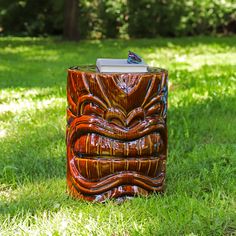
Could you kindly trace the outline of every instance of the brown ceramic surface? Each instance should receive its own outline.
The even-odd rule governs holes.
[[[146,195],[151,192],[162,192],[165,178],[165,168],[167,153],[167,129],[166,125],[167,111],[167,71],[156,68],[149,68],[149,72],[145,73],[97,73],[94,67],[74,67],[68,70],[67,95],[68,100],[67,119],[67,182],[69,192],[75,197],[82,198],[91,201],[103,201],[108,198],[116,198],[124,196],[140,195]]]

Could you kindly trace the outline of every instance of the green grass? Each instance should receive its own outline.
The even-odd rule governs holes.
[[[63,42],[58,39],[26,38],[0,38],[0,185],[0,235],[142,235],[236,235],[236,78],[236,36],[220,38],[203,37],[171,39],[129,40],[84,41],[77,43]],[[147,198],[138,197],[119,205],[112,201],[105,204],[94,204],[72,199],[67,195],[65,178],[66,170],[65,120],[66,98],[66,71],[69,66],[83,64],[93,64],[97,57],[126,57],[128,49],[133,50],[144,57],[149,64],[163,67],[169,69],[169,95],[168,128],[169,137],[166,191],[163,196],[153,195]]]

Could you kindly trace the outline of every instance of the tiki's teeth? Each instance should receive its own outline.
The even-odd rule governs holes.
[[[111,146],[111,142],[112,143],[110,139],[104,137],[100,137],[100,142],[99,155],[108,156],[110,155]]]
[[[114,141],[113,142],[113,155],[116,156],[123,156],[124,154],[124,144],[120,142]]]
[[[122,142],[117,140],[113,140],[93,133],[82,136],[76,141],[75,146],[75,153],[94,155],[101,156],[122,156],[126,157],[131,156],[154,155],[160,152],[160,144],[161,140],[159,134],[151,134],[147,136],[134,141],[126,142]]]
[[[102,159],[98,160],[82,158],[77,158],[75,159],[77,167],[77,168],[82,175],[86,178],[93,179],[97,179],[114,174],[126,171],[132,171],[137,173],[141,173],[147,176],[154,176],[152,177],[159,175],[163,170],[159,168],[163,165],[160,163],[160,159],[148,159],[144,160],[140,159],[133,160],[125,159],[119,161],[112,159]]]

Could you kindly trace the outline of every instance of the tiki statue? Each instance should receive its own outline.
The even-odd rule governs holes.
[[[72,196],[85,199],[91,201],[97,201],[101,202],[110,198],[117,198],[136,195],[146,195],[151,192],[162,192],[164,186],[167,151],[167,129],[166,125],[167,111],[167,71],[155,68],[150,68],[148,73],[98,73],[92,68],[84,68],[72,67],[68,72],[67,96],[68,100],[67,119],[67,181],[68,189]]]

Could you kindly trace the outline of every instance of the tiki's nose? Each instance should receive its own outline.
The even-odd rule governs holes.
[[[108,109],[105,114],[105,120],[106,120],[111,123],[113,123],[119,126],[126,127],[126,117],[124,113],[118,109],[116,108],[108,108]]]
[[[122,111],[116,108],[109,108],[106,112],[104,117],[108,122],[113,123],[119,126],[126,127],[124,128],[130,127],[134,125],[143,120],[144,120],[145,116],[143,109],[140,107],[133,110],[128,114],[127,115],[122,112]]]
[[[145,119],[145,115],[144,111],[142,107],[138,107],[138,108],[132,110],[128,115],[126,119],[126,122],[127,126],[131,127],[134,126]]]

